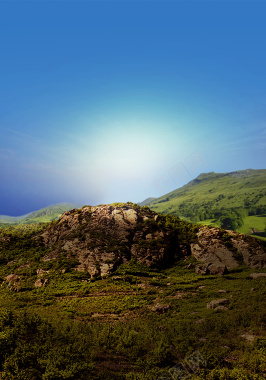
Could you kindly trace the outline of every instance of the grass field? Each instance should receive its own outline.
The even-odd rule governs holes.
[[[244,219],[244,225],[237,230],[242,233],[248,234],[251,232],[251,228],[255,228],[258,231],[264,231],[266,228],[266,214],[262,214],[264,215],[256,216],[249,216],[245,218]]]

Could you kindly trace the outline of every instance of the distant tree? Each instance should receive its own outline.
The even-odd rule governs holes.
[[[221,227],[225,229],[236,230],[238,228],[238,224],[236,220],[237,219],[235,219],[231,217],[224,217],[220,219],[221,225]]]

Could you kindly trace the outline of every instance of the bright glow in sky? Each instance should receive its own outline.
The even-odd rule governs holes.
[[[1,49],[0,72],[0,173],[1,179],[0,196],[0,214],[19,215],[30,212],[53,203],[66,201],[84,204],[95,204],[128,201],[138,202],[150,196],[159,196],[183,185],[202,172],[224,172],[252,168],[265,168],[266,130],[266,25],[265,21],[266,3],[262,1],[177,1],[62,1],[22,1],[0,1],[0,37]]]

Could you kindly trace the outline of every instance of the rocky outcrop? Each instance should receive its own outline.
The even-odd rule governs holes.
[[[196,272],[203,274],[222,274],[226,273],[227,269],[232,269],[238,266],[239,262],[243,262],[247,265],[254,268],[266,268],[266,255],[262,247],[255,240],[249,241],[245,235],[228,230],[226,231],[213,227],[202,226],[197,233],[198,243],[191,244],[191,255],[201,262],[196,268]]]
[[[80,210],[74,210],[64,213],[61,217],[58,223],[51,224],[50,228],[44,232],[41,236],[45,245],[52,249],[43,259],[45,261],[56,259],[62,254],[70,258],[76,258],[79,263],[76,269],[79,271],[85,271],[89,272],[91,276],[103,276],[107,275],[116,268],[119,264],[128,262],[132,258],[150,267],[162,267],[170,264],[179,248],[174,231],[158,226],[157,222],[160,217],[155,213],[147,209],[144,210],[139,207],[135,208],[131,204],[116,205],[104,205],[92,207],[87,205]]]
[[[226,231],[211,227],[200,227],[197,233],[197,240],[192,243],[183,240],[179,245],[179,232],[167,224],[164,218],[145,207],[140,207],[131,203],[123,204],[93,206],[85,206],[81,209],[75,209],[64,213],[58,221],[53,223],[38,237],[50,251],[43,257],[44,261],[58,259],[62,257],[77,260],[76,271],[87,271],[92,276],[105,276],[111,273],[116,267],[133,259],[150,267],[162,268],[171,265],[175,258],[184,259],[191,255],[200,263],[194,267],[198,274],[210,274],[221,275],[234,268],[243,262],[250,266],[262,268],[266,265],[265,253],[255,239],[248,241],[245,236],[231,231]]]

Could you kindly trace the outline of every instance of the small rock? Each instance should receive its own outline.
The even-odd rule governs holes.
[[[11,275],[7,275],[4,279],[8,282],[9,282],[9,284],[19,283],[20,281],[20,277],[18,275],[14,274],[9,274]]]
[[[112,280],[117,281],[124,281],[124,278],[120,276],[114,276],[113,275]]]
[[[48,283],[48,279],[40,278],[36,280],[34,284],[35,287],[40,287],[44,286]]]
[[[199,338],[199,340],[197,341],[202,342],[206,342],[208,340],[205,338]]]
[[[217,311],[226,311],[230,310],[226,307],[221,305],[222,306],[218,306],[215,308],[214,309],[215,313]]]
[[[251,277],[254,279],[265,277],[266,277],[266,273],[254,273],[250,274],[250,278]]]
[[[219,292],[217,293],[227,293],[227,290],[221,289],[217,291]]]
[[[40,277],[47,273],[48,275],[49,271],[50,270],[46,271],[42,269],[37,269],[37,271],[36,272],[38,277]]]
[[[151,309],[151,310],[161,314],[162,313],[166,312],[170,307],[170,305],[166,304],[160,304],[158,303],[154,305]]]
[[[194,321],[194,324],[200,324],[204,322],[206,320],[204,318]]]
[[[11,290],[18,291],[19,289],[19,285],[21,281],[20,277],[18,275],[14,274],[11,274],[9,275],[4,278],[8,283],[8,285]]]
[[[252,343],[256,337],[256,336],[253,335],[249,333],[244,333],[246,334],[242,334],[241,337],[245,338],[249,343]]]
[[[207,308],[210,309],[214,309],[218,307],[218,306],[222,306],[229,303],[229,300],[227,299],[216,299],[218,300],[213,300],[208,303],[207,304]]]

